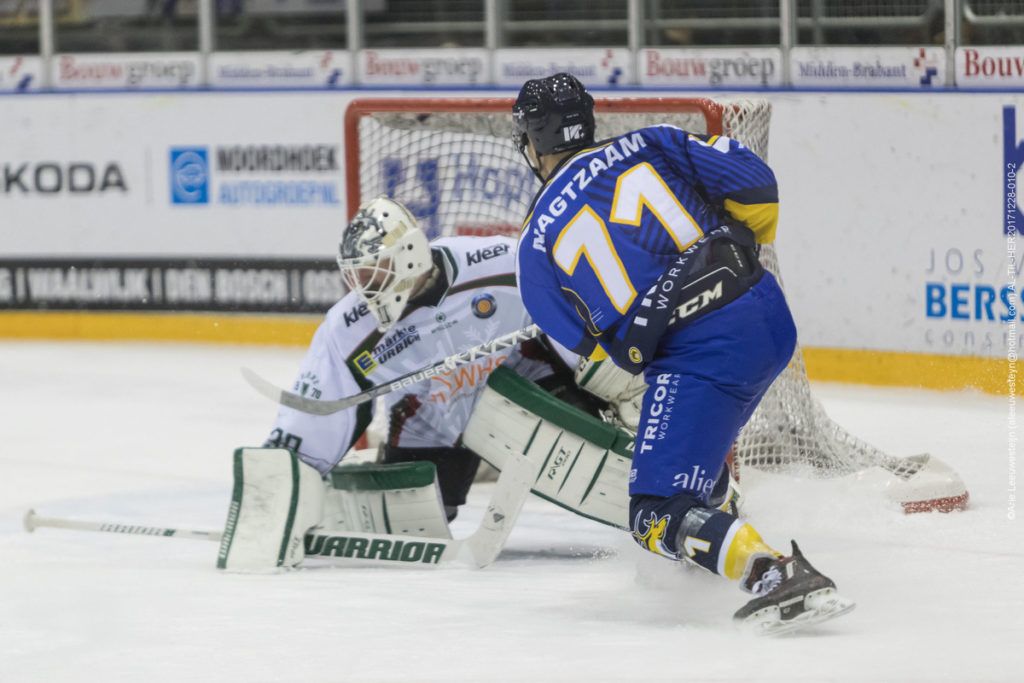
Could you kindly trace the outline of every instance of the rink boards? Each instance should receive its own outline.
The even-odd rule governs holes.
[[[346,218],[343,115],[355,92],[241,92],[237,93],[94,93],[5,97],[0,113],[0,202],[4,215],[4,239],[0,247],[0,337],[146,339],[305,344],[321,314],[342,292],[331,263],[337,235]],[[781,216],[778,245],[782,272],[812,377],[945,388],[973,385],[994,392],[1005,391],[1007,350],[1023,317],[1018,293],[1015,231],[1023,224],[1018,200],[1016,171],[1024,162],[1024,95],[978,93],[788,93],[767,95],[774,105],[769,156],[780,182]],[[405,182],[417,182],[411,169]]]

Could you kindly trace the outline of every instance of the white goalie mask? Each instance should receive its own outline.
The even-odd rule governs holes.
[[[412,295],[417,279],[432,268],[431,252],[426,235],[419,228],[413,215],[400,204],[381,195],[363,205],[343,232],[337,261],[346,285],[363,299],[378,322],[377,329],[384,333],[397,322]]]

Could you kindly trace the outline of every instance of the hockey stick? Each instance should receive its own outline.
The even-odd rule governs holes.
[[[33,509],[29,509],[23,519],[24,528],[30,533],[39,527],[59,528],[84,531],[92,531],[139,535],[166,537],[172,537],[219,542],[223,533],[219,531],[168,528],[107,522],[96,522],[39,516]]]
[[[509,457],[499,478],[480,525],[468,538],[451,539],[345,531],[341,534],[319,533],[315,531],[306,535],[304,541],[307,558],[341,559],[344,564],[353,563],[433,565],[469,564],[483,569],[497,558],[504,546],[537,474],[537,467],[523,454]],[[97,522],[40,516],[30,508],[22,520],[28,533],[42,527],[162,537],[172,537],[221,542],[222,531],[158,527],[110,522]]]
[[[504,546],[532,486],[539,475],[538,467],[524,453],[516,453],[509,456],[501,473],[480,525],[474,533],[462,542],[461,554],[464,560],[472,563],[481,568],[486,567],[495,560]]]
[[[322,400],[310,399],[277,387],[248,368],[241,368],[242,374],[251,387],[266,397],[280,404],[309,414],[323,416],[335,413],[372,400],[379,396],[403,389],[444,372],[475,361],[496,352],[511,348],[520,343],[536,337],[540,334],[539,328],[534,324],[520,330],[515,331],[451,356],[431,366],[402,376],[386,384],[381,385],[355,395],[335,400]]]

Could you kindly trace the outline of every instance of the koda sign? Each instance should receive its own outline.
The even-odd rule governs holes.
[[[41,161],[39,162],[3,162],[0,166],[0,196],[47,195],[67,194],[78,195],[114,193],[124,193],[128,190],[123,171],[116,162],[97,164],[90,162],[73,162]]]

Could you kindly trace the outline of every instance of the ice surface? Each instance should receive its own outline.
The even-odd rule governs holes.
[[[589,522],[538,499],[530,499],[502,557],[489,569],[313,569],[265,577],[217,573],[215,543],[42,529],[31,535],[21,530],[21,517],[29,506],[46,515],[199,528],[220,528],[226,515],[233,448],[262,442],[276,408],[245,385],[237,369],[244,364],[286,386],[303,351],[247,347],[9,342],[0,345],[0,683],[47,681],[703,681],[1022,681],[1024,535],[1019,521],[1008,519],[1007,399],[975,394],[815,386],[831,415],[852,432],[897,455],[929,450],[961,472],[972,493],[972,509],[963,514],[906,516],[849,482],[812,482],[765,475],[745,477],[746,514],[777,548],[796,537],[812,562],[836,579],[843,593],[860,602],[856,611],[813,632],[780,639],[759,639],[735,631],[728,618],[744,597],[727,582],[642,553],[622,532]],[[490,485],[478,485],[454,527],[455,536],[467,535],[479,519]]]

